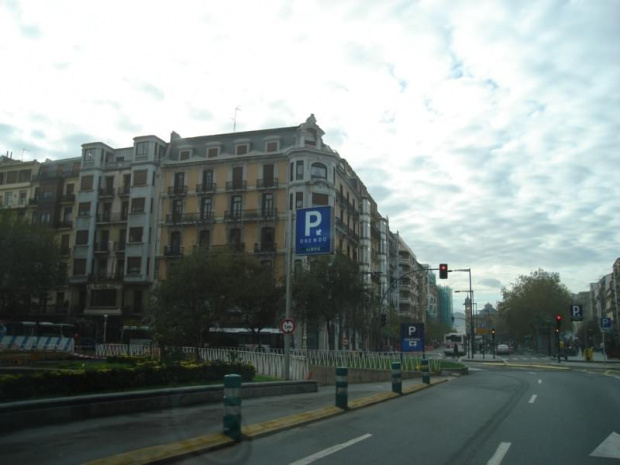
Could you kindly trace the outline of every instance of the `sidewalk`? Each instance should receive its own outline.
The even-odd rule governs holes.
[[[223,426],[223,402],[204,405],[100,418],[64,424],[45,426],[20,431],[0,437],[0,448],[3,452],[3,460],[7,463],[45,463],[49,465],[64,465],[88,463],[154,463],[153,456],[186,453],[189,446],[201,449],[229,445],[232,441],[222,434]],[[242,401],[242,431],[249,436],[258,437],[267,433],[290,428],[338,414],[344,413],[335,407],[335,386],[320,387],[318,393],[298,394],[248,399]],[[349,406],[377,403],[398,396],[391,393],[391,382],[349,385]],[[403,391],[427,388],[420,378],[403,381]],[[138,450],[142,456],[138,461],[127,461],[127,457],[122,454]],[[450,377],[431,377],[433,383],[443,381]],[[280,421],[287,417],[292,416],[285,424]],[[41,449],[46,451],[45,457],[41,457]],[[41,447],[32,448],[35,443]],[[68,437],[76,440],[67,441]]]

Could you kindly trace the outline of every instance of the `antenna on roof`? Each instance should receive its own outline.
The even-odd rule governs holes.
[[[236,126],[237,116],[237,112],[241,110],[238,106],[236,107],[235,108],[235,112],[233,120],[233,133],[236,132]]]

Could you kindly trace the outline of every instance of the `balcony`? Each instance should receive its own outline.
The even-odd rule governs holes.
[[[166,214],[166,225],[171,226],[192,224],[196,223],[198,218],[200,215],[196,213],[175,213],[171,214]]]
[[[115,242],[114,245],[114,251],[115,251],[117,255],[122,255],[125,253],[126,247],[126,242],[122,241],[124,242]]]
[[[71,248],[69,247],[61,247],[59,250],[59,252],[62,257],[66,257],[71,255]]]
[[[243,191],[247,190],[247,181],[229,181],[227,182],[226,183],[226,191],[230,191],[234,192],[235,191]]]
[[[277,244],[273,242],[271,243],[263,243],[259,242],[254,244],[254,253],[257,254],[275,254],[277,250]]]
[[[196,215],[196,217],[195,222],[199,224],[209,224],[214,222],[214,212],[212,211],[207,211]]]
[[[175,196],[183,196],[187,195],[187,186],[180,186],[174,185],[176,186],[172,186],[168,187],[168,195]]]
[[[209,183],[205,184],[197,184],[196,187],[196,193],[199,194],[215,193],[216,189],[216,183]]]
[[[109,189],[105,188],[107,189],[99,189],[99,198],[113,198],[115,192],[113,188]]]
[[[69,229],[73,227],[73,221],[69,219],[67,219],[65,220],[59,221],[57,224],[57,228],[60,229]]]
[[[164,256],[169,257],[179,257],[183,256],[183,246],[165,246],[164,249]]]
[[[89,276],[89,282],[94,283],[100,283],[119,282],[123,280],[123,275],[120,273],[107,273],[101,272],[103,273],[95,273]]]
[[[247,221],[275,221],[277,218],[277,209],[273,208],[273,209],[245,210],[238,210],[226,211],[225,214],[224,220],[232,222]]]
[[[127,213],[105,213],[97,215],[97,223],[113,223],[126,222],[128,217]]]
[[[256,188],[259,189],[274,189],[278,188],[278,178],[266,178],[262,179],[258,179],[257,181]]]
[[[108,253],[111,249],[108,241],[102,241],[104,242],[95,243],[94,246],[94,252],[97,253]]]
[[[128,197],[130,194],[130,186],[128,185],[121,187],[117,190],[119,198],[120,197]]]
[[[60,201],[63,203],[74,203],[76,198],[76,197],[74,193],[66,193],[61,196]]]

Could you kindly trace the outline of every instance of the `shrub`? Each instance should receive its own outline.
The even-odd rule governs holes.
[[[69,396],[109,391],[123,391],[129,389],[142,388],[199,382],[222,381],[225,375],[235,373],[241,375],[243,381],[248,382],[254,378],[256,371],[252,365],[245,363],[210,362],[204,363],[185,362],[169,365],[159,365],[148,361],[124,368],[120,368],[80,371],[50,371],[40,372],[30,375],[0,375],[0,399],[5,402],[39,397],[62,396]]]

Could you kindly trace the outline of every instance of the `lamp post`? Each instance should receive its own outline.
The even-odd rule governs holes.
[[[474,315],[473,309],[474,307],[473,296],[474,294],[472,289],[460,291],[460,290],[453,291],[456,293],[468,293],[468,295],[464,302],[466,310],[466,316],[469,311],[470,321],[470,349],[471,357],[474,358],[475,350],[475,338]]]
[[[104,319],[103,338],[103,343],[106,344],[107,342],[107,331],[108,315],[106,314],[103,315]]]

